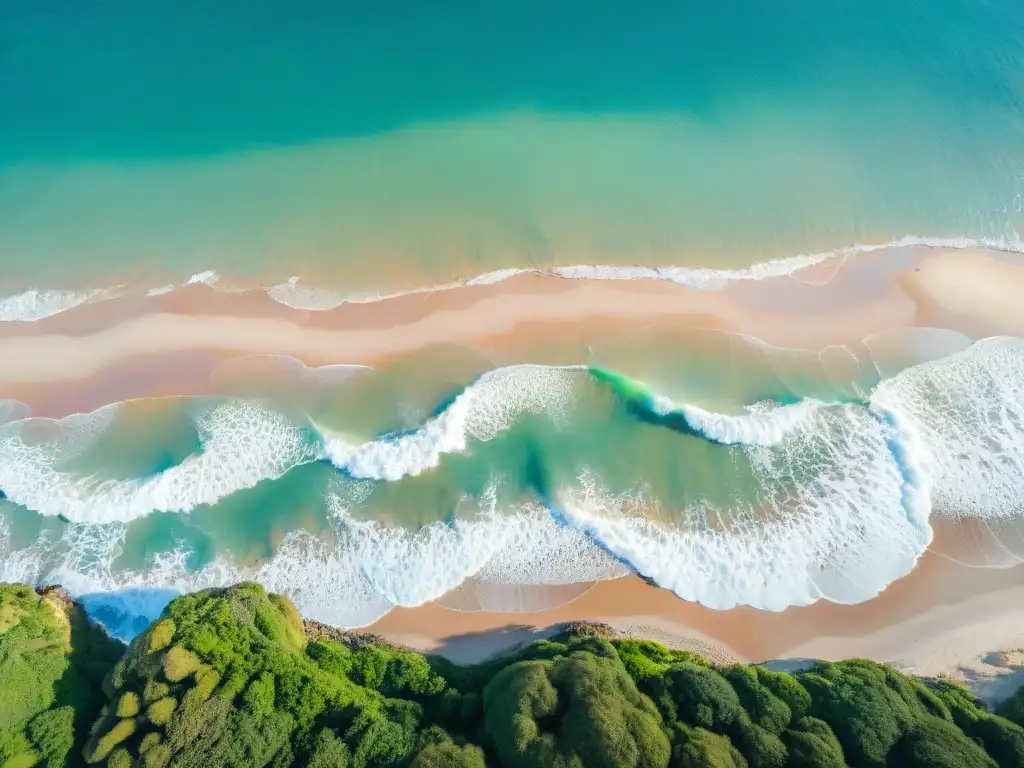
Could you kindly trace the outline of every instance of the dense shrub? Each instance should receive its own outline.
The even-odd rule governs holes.
[[[909,768],[998,768],[996,762],[951,722],[934,716],[927,716],[911,725],[888,754],[888,764]]]
[[[824,663],[810,671],[798,674],[797,678],[812,697],[811,714],[827,723],[838,738],[847,759],[853,766],[883,766],[889,750],[918,718],[926,714],[916,699],[909,701],[889,686],[889,677],[880,665],[861,660],[851,660],[834,664]]]
[[[25,585],[0,585],[0,764],[57,768],[81,762],[77,754],[102,706],[101,682],[123,651],[123,646],[89,623],[81,609],[56,590],[48,590],[44,597]]]
[[[671,720],[679,720],[689,725],[703,728],[719,733],[725,733],[733,726],[742,711],[737,693],[725,678],[717,671],[708,667],[690,662],[683,662],[671,666],[659,681],[660,693],[656,700],[670,715]]]
[[[502,763],[511,766],[609,766],[663,767],[669,765],[670,745],[660,726],[660,718],[653,704],[640,693],[618,659],[601,658],[586,651],[574,651],[570,657],[518,662],[502,670],[485,687],[483,700],[485,729]]]
[[[794,675],[739,664],[719,669],[692,654],[645,641],[607,639],[606,634],[581,627],[476,665],[462,666],[363,638],[306,641],[298,613],[285,598],[269,595],[254,584],[181,596],[127,649],[99,633],[70,602],[44,599],[26,587],[0,585],[0,765],[4,768],[77,768],[87,762],[113,768],[520,768],[616,768],[803,768],[956,766],[966,768],[1024,768],[1024,727],[988,709],[965,689],[947,681],[922,681],[866,660],[826,663]],[[1000,707],[1000,712],[1018,717],[1021,695]]]
[[[784,732],[783,737],[788,749],[789,766],[793,768],[843,768],[846,764],[841,746],[828,724],[815,718],[805,717],[796,722],[793,728]]]
[[[747,762],[728,737],[716,734],[701,728],[689,728],[678,723],[674,732],[670,768],[746,768]]]

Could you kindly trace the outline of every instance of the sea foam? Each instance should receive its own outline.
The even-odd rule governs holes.
[[[1024,561],[1024,341],[1004,336],[981,340],[964,351],[907,369],[879,385],[871,399],[872,406],[898,415],[923,451],[933,485],[934,516],[953,526],[952,533],[941,541],[940,551],[947,556],[971,565],[1008,566]]]
[[[508,429],[520,414],[533,413],[557,421],[571,400],[573,383],[578,379],[583,366],[555,367],[536,365],[520,365],[499,368],[484,374],[457,397],[438,415],[415,430],[355,445],[340,437],[325,435],[325,453],[335,466],[356,478],[395,480],[436,467],[444,455],[465,451],[471,439],[488,441]]]
[[[296,274],[284,282],[252,288],[264,291],[278,303],[303,311],[328,311],[347,303],[362,304],[388,300],[410,295],[433,293],[467,287],[496,284],[521,275],[530,275],[575,280],[655,280],[709,290],[720,289],[734,281],[754,281],[786,276],[827,261],[855,258],[861,255],[891,248],[917,247],[950,250],[984,249],[1007,254],[1024,253],[1024,243],[1018,238],[955,238],[908,235],[885,242],[856,244],[825,251],[769,260],[740,268],[715,268],[673,265],[661,267],[626,265],[583,264],[545,268],[532,267],[499,269],[463,279],[387,292],[347,292],[335,286],[313,286]],[[29,290],[0,300],[0,321],[36,321],[89,302],[122,295],[124,285],[107,289],[83,291]],[[145,295],[155,297],[188,285],[205,284],[219,291],[237,293],[244,289],[227,286],[219,273],[211,269],[195,273],[182,283],[161,284],[145,290]]]
[[[823,599],[852,604],[874,596],[892,581],[908,573],[930,541],[928,485],[911,450],[898,459],[891,450],[891,441],[901,439],[896,429],[857,404],[822,407],[779,443],[746,447],[758,487],[756,501],[738,501],[725,509],[706,503],[677,513],[671,524],[626,511],[644,504],[608,494],[594,477],[581,477],[580,489],[568,489],[560,499],[567,521],[582,529],[630,566],[683,598],[721,609],[743,604],[774,611]]]
[[[10,500],[45,515],[62,516],[72,521],[97,523],[134,520],[156,511],[187,512],[202,504],[211,504],[228,495],[267,479],[281,476],[294,466],[317,459],[320,447],[302,428],[263,407],[238,400],[206,408],[195,416],[202,448],[174,466],[146,478],[102,481],[76,475],[60,468],[63,462],[81,452],[100,435],[117,411],[113,407],[56,421],[31,419],[0,427],[0,489]],[[41,440],[37,433],[42,429],[47,433]]]
[[[28,290],[16,295],[0,299],[0,322],[33,322],[47,318],[87,303],[115,297],[119,293],[117,288],[80,291],[60,290]]]

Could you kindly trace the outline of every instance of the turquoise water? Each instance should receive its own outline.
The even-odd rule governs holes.
[[[315,298],[282,288],[279,300],[315,304],[460,280],[498,269],[583,264],[731,267],[911,236],[1018,241],[1024,137],[1024,10],[1008,2],[887,2],[601,3],[584,11],[565,3],[492,4],[486,9],[435,3],[386,10],[263,2],[217,4],[112,2],[85,12],[72,3],[6,3],[0,81],[7,117],[0,126],[0,247],[6,291],[103,289],[116,284],[147,291],[213,269],[225,285],[275,285],[295,276]]]

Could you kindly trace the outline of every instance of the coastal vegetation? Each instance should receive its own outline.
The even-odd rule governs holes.
[[[619,639],[595,625],[570,626],[561,634],[476,665],[462,666],[367,638],[304,623],[289,600],[247,583],[182,596],[127,647],[109,639],[56,591],[40,594],[23,585],[0,586],[0,767],[17,768],[99,765],[114,768],[302,767],[517,768],[735,768],[932,766],[966,768],[1024,767],[1024,708],[1019,694],[996,713],[953,682],[917,679],[866,660],[821,663],[792,675],[753,665],[714,666],[702,657],[646,641]]]

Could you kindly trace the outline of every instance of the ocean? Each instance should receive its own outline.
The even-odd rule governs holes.
[[[650,3],[607,0],[585,9],[564,2],[371,4],[115,0],[88,7],[62,0],[15,0],[0,7],[0,320],[3,331],[116,297],[160,296],[197,282],[221,291],[263,291],[280,304],[311,312],[403,294],[501,281],[524,271],[586,281],[650,278],[713,290],[732,280],[756,280],[832,259],[857,259],[888,246],[989,247],[1017,260],[1024,240],[1024,5],[1003,0]],[[935,515],[972,531],[945,554],[973,565],[1009,565],[1024,555],[1018,524],[1024,513],[1024,346],[1012,336],[972,340],[950,330],[918,329],[887,353],[866,344],[816,353],[777,349],[750,338],[707,330],[604,339],[587,348],[501,362],[480,349],[431,348],[373,370],[340,359],[320,369],[272,355],[232,359],[217,369],[209,395],[145,397],[58,419],[34,418],[16,401],[0,401],[0,579],[61,582],[127,638],[178,591],[254,578],[294,598],[303,615],[343,626],[366,626],[395,606],[444,599],[459,607],[520,609],[570,597],[592,582],[638,572],[681,597],[722,609],[744,604],[774,611],[819,600],[862,602],[907,573],[932,540]]]

